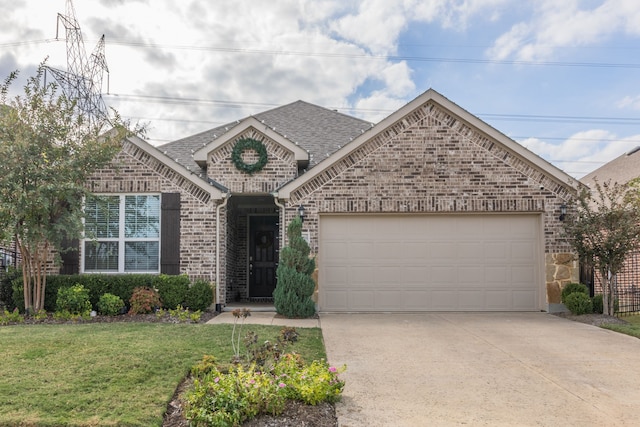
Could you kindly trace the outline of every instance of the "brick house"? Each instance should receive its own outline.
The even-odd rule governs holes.
[[[136,137],[128,138],[112,166],[96,172],[88,184],[93,193],[109,196],[107,203],[88,202],[86,223],[94,238],[80,242],[80,257],[65,260],[67,271],[114,273],[141,272],[183,274],[215,282],[218,306],[233,302],[269,300],[276,285],[275,277],[279,248],[286,244],[286,225],[303,211],[303,232],[317,258],[318,276],[317,300],[320,311],[434,311],[445,310],[534,311],[551,309],[559,301],[560,287],[577,278],[577,267],[568,245],[559,238],[561,208],[576,190],[578,182],[431,89],[375,125],[365,121],[300,101],[257,114],[156,148]]]
[[[602,184],[607,182],[625,184],[636,178],[640,177],[640,147],[636,147],[581,178],[580,182],[589,187],[594,188],[596,181]],[[623,269],[617,274],[617,296],[619,300],[619,312],[635,312],[640,311],[640,253],[636,252],[626,259]],[[602,293],[602,283],[598,273],[590,270],[582,271],[581,282],[587,284],[593,293]]]

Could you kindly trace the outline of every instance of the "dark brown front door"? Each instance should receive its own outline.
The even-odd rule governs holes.
[[[278,216],[251,216],[249,224],[249,298],[271,298],[276,284],[276,272],[278,257]]]

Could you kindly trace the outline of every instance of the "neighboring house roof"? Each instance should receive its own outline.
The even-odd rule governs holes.
[[[372,123],[325,108],[302,101],[297,101],[286,105],[250,116],[288,140],[298,145],[309,153],[309,169],[373,126]],[[158,147],[160,151],[190,170],[203,172],[192,155],[228,132],[248,118],[217,127]]]
[[[609,181],[613,183],[625,184],[635,178],[640,177],[640,147],[637,147],[609,162],[580,179],[582,183],[589,186],[596,180],[601,183]]]

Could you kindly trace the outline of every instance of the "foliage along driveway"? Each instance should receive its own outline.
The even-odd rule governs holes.
[[[334,364],[347,364],[347,372],[342,375],[346,382],[343,398],[336,408],[341,427],[372,426],[448,426],[452,425],[533,426],[637,425],[640,413],[640,339],[542,313],[426,313],[422,314],[321,314],[321,322],[328,358]]]

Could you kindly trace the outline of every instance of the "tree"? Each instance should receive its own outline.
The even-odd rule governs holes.
[[[603,300],[603,313],[609,315],[614,315],[615,286],[617,273],[621,270],[627,257],[640,247],[640,187],[636,181],[626,185],[608,182],[601,184],[596,180],[593,190],[583,188],[573,202],[570,210],[571,214],[567,216],[564,227],[567,240],[583,260],[590,260],[599,273],[602,280]]]
[[[25,307],[28,313],[43,309],[47,271],[56,260],[52,255],[65,250],[62,246],[64,238],[79,238],[82,231],[82,200],[88,193],[84,185],[89,175],[112,160],[120,148],[120,143],[128,132],[118,116],[112,122],[105,119],[90,123],[75,111],[76,102],[60,94],[55,83],[43,84],[44,62],[38,68],[36,75],[29,78],[24,88],[24,94],[8,100],[9,88],[17,76],[17,71],[11,73],[0,87],[0,211],[0,239],[4,242],[14,241],[22,258]]]
[[[280,261],[276,272],[277,284],[273,294],[275,308],[278,313],[288,317],[306,318],[315,314],[315,302],[311,299],[316,286],[312,277],[315,267],[315,260],[309,257],[310,251],[309,246],[302,236],[302,220],[297,216],[288,226],[287,233],[289,245],[281,250]]]

